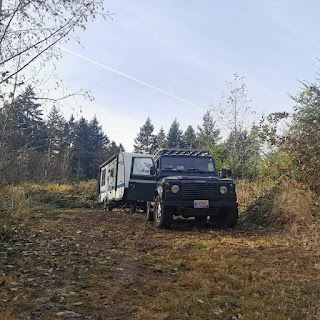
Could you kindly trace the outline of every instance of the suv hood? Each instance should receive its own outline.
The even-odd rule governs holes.
[[[205,181],[212,180],[212,181],[221,180],[218,177],[214,176],[198,175],[200,176],[186,176],[180,175],[182,176],[170,176],[163,178],[168,181],[173,180],[207,180]]]

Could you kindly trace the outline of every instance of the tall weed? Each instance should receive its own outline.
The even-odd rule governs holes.
[[[25,183],[20,185],[3,187],[0,191],[0,211],[9,213],[13,216],[22,217],[26,214],[36,211],[49,209],[70,208],[93,208],[97,206],[97,189],[95,179],[87,182],[82,182],[70,185],[62,184],[45,184]]]
[[[293,234],[300,234],[312,232],[316,234],[319,230],[320,217],[319,212],[319,199],[317,195],[311,191],[304,188],[294,181],[283,181],[277,184],[269,182],[250,183],[243,181],[238,184],[238,200],[240,204],[240,219],[243,226],[250,228],[273,228],[283,230]]]

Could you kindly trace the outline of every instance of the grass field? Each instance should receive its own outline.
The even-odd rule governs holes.
[[[18,232],[7,227],[1,234],[1,252],[5,252],[0,259],[0,320],[21,319],[191,319],[292,319],[320,319],[320,253],[303,238],[291,237],[287,233],[265,229],[249,230],[243,226],[233,230],[218,230],[209,224],[198,230],[193,221],[176,221],[172,230],[156,230],[150,223],[146,223],[144,215],[140,213],[130,215],[121,211],[105,213],[95,209],[64,209],[43,213],[39,212],[32,215],[20,226]]]

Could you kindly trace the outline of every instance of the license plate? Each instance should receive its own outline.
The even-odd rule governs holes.
[[[209,208],[209,200],[194,200],[194,208]]]

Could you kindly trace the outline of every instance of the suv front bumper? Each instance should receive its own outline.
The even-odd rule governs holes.
[[[194,208],[194,201],[192,200],[163,200],[163,206],[177,207],[190,208]],[[213,208],[232,207],[238,207],[238,203],[236,202],[221,202],[212,200],[209,200],[209,208],[215,209]],[[203,210],[201,209],[194,209],[197,210]]]
[[[194,208],[194,204],[193,200],[187,200],[175,201],[177,200],[172,201],[172,200],[168,201],[164,200],[163,202],[163,206],[168,207],[176,207],[177,209],[176,215],[177,214],[181,214],[184,216],[201,216],[216,215],[220,213],[219,209],[222,208],[237,208],[239,203],[235,202],[227,202],[209,201],[209,208]]]

